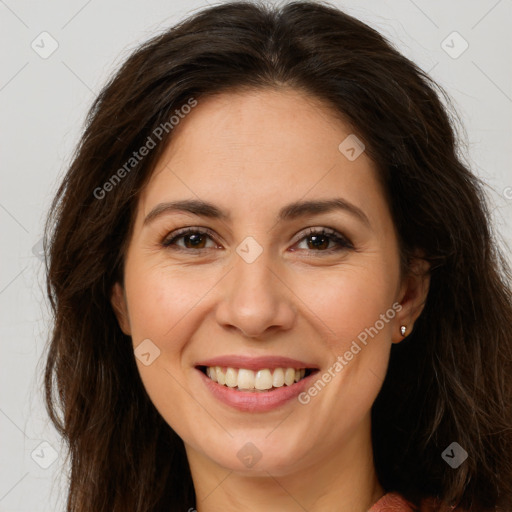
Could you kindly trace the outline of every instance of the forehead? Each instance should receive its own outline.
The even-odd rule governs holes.
[[[290,89],[264,89],[225,93],[198,99],[198,105],[182,118],[173,131],[171,141],[163,153],[148,184],[141,195],[141,214],[147,213],[151,207],[160,201],[182,198],[199,198],[223,203],[227,210],[262,207],[270,209],[303,197],[316,198],[344,195],[363,207],[371,202],[375,203],[383,200],[375,165],[364,152],[352,162],[338,147],[351,135],[351,129],[329,105],[301,91]]]

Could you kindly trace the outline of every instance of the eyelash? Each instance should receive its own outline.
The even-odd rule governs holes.
[[[302,242],[305,239],[312,236],[324,236],[335,242],[339,247],[322,250],[316,250],[312,249],[311,252],[325,253],[330,254],[334,252],[338,252],[344,250],[354,250],[354,247],[350,240],[336,231],[330,228],[308,228],[307,231],[296,243]],[[180,247],[174,244],[179,239],[189,234],[197,234],[202,236],[206,235],[215,241],[215,236],[213,232],[206,228],[197,228],[189,227],[178,230],[165,238],[162,242],[162,246],[168,249],[189,252],[200,252],[211,248],[201,248],[197,249]]]

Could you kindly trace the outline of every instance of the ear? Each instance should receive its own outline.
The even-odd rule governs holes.
[[[392,343],[399,343],[413,331],[414,324],[424,308],[426,301],[430,285],[430,264],[419,255],[411,260],[408,274],[404,276],[399,295],[399,302],[402,308],[397,314],[397,320],[398,326],[393,334]],[[407,327],[405,335],[401,335],[400,328],[403,326]]]
[[[113,286],[110,299],[112,306],[120,327],[124,334],[131,335],[131,329],[129,319],[126,297],[125,295],[123,286],[117,281]]]

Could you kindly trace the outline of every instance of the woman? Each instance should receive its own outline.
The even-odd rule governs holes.
[[[50,417],[69,444],[71,463],[68,511],[149,511],[278,510],[409,511],[414,510],[503,511],[512,509],[511,330],[512,313],[509,269],[491,237],[488,211],[479,181],[459,160],[453,128],[433,82],[368,26],[332,7],[303,1],[276,8],[233,2],[203,10],[137,49],[96,99],[76,156],[57,194],[47,226],[49,252],[48,293],[56,317],[45,372]]]

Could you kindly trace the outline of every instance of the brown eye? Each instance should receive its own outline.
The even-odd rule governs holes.
[[[333,230],[324,228],[322,229],[316,229],[312,228],[299,242],[299,244],[306,240],[307,250],[319,252],[331,252],[350,249],[354,249],[352,243],[346,238],[344,236]],[[330,244],[334,244],[331,247]]]
[[[205,235],[197,233],[190,233],[192,234],[183,235],[179,238],[183,238],[184,244],[187,248],[204,248],[206,239]]]
[[[308,243],[309,248],[320,249],[327,249],[329,245],[330,241],[329,237],[325,235],[310,235],[306,238],[309,239],[310,243]]]
[[[207,231],[187,228],[172,234],[173,236],[165,239],[162,243],[163,246],[168,248],[175,247],[179,249],[189,250],[198,249],[205,249],[218,247],[215,243],[209,247],[206,246],[208,239],[212,240],[212,235]],[[182,244],[177,243],[180,239],[184,240]]]

